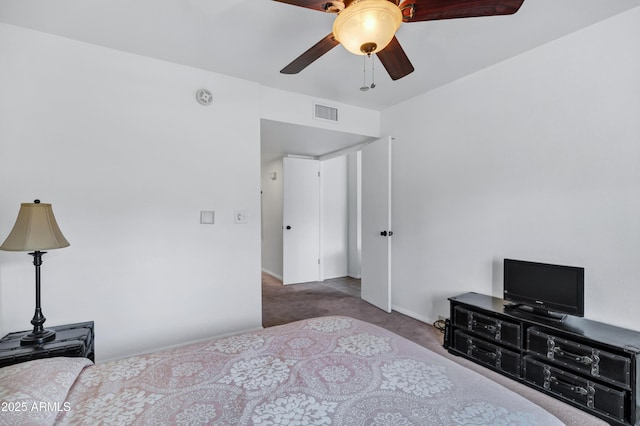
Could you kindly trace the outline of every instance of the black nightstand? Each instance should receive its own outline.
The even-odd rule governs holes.
[[[85,357],[95,362],[94,347],[94,324],[92,320],[88,322],[70,324],[59,326],[47,327],[56,331],[55,339],[41,345],[21,346],[20,339],[23,335],[31,331],[26,331],[10,333],[0,339],[0,367],[1,367],[37,359],[62,356],[63,357]]]

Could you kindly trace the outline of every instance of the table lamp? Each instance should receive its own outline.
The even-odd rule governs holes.
[[[42,313],[41,304],[41,288],[40,267],[42,263],[42,255],[46,253],[44,250],[63,248],[70,245],[61,232],[56,221],[50,204],[40,203],[40,200],[36,200],[32,203],[22,203],[14,227],[0,248],[0,250],[11,251],[32,251],[29,255],[33,256],[33,263],[35,267],[36,285],[36,304],[35,313],[31,323],[34,327],[32,332],[21,337],[21,345],[38,345],[53,340],[55,336],[55,331],[44,329],[43,325],[46,319]]]

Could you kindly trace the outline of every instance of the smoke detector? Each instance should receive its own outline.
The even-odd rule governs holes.
[[[212,102],[213,97],[210,91],[209,91],[205,89],[201,89],[196,92],[196,100],[202,105],[207,106],[211,104]]]

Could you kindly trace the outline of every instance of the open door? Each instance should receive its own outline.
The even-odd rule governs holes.
[[[290,284],[315,281],[319,281],[320,271],[320,193],[319,160],[285,157],[283,163],[283,284]]]
[[[381,139],[363,147],[361,156],[362,194],[361,224],[362,232],[361,289],[361,298],[386,312],[391,312],[391,237],[392,233],[391,222],[391,155],[393,137],[386,139]]]

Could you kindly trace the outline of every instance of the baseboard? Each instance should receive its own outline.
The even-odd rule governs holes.
[[[283,279],[284,278],[280,275],[268,270],[264,268],[261,268],[262,272],[266,273],[282,281]]]
[[[392,305],[392,310],[393,310],[402,314],[410,317],[419,321],[429,324],[433,324],[436,320],[434,319],[428,318],[411,311],[402,308],[395,305]]]

